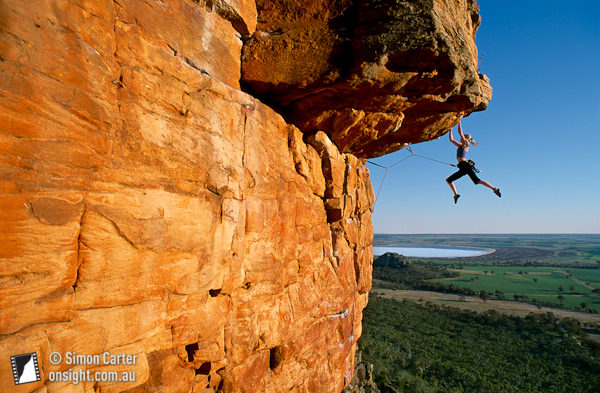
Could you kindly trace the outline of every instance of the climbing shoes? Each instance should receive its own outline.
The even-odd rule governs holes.
[[[496,188],[492,191],[499,197],[501,197],[501,193],[499,188]],[[459,198],[460,198],[460,194],[456,194],[455,196],[454,194],[454,203],[456,204]]]

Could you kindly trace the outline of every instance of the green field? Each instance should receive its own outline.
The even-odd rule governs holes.
[[[554,303],[558,306],[573,308],[581,307],[583,302],[586,308],[600,311],[600,294],[593,293],[591,288],[600,288],[600,269],[561,269],[545,267],[537,267],[481,266],[473,265],[459,271],[461,277],[437,280],[447,284],[452,283],[458,286],[472,289],[478,291],[485,291],[493,295],[497,291],[501,291],[506,299],[514,299],[514,295],[528,296],[524,300],[531,301],[535,300],[546,303]],[[562,303],[557,296],[562,296]]]

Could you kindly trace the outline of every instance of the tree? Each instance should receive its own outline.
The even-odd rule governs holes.
[[[575,289],[576,288],[572,285],[569,287],[571,292],[573,292]]]
[[[533,278],[534,283],[537,283],[538,281],[538,279],[537,278]]]
[[[585,302],[581,302],[580,305],[582,309],[586,309],[587,307],[587,303]]]
[[[481,290],[479,294],[479,296],[484,302],[484,303],[488,300],[490,296],[488,292],[484,290]]]
[[[502,291],[498,290],[495,291],[495,296],[500,299],[503,299],[504,297],[504,293]]]
[[[558,292],[563,292],[564,290],[565,289],[561,286],[559,286],[558,290],[560,291]]]
[[[565,298],[563,297],[565,296],[559,295],[557,297],[560,303],[563,304]]]

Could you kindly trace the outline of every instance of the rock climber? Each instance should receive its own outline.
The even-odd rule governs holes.
[[[478,178],[475,172],[475,166],[473,161],[465,159],[469,148],[469,144],[476,146],[477,144],[470,134],[464,134],[459,120],[458,128],[458,132],[461,139],[460,143],[454,140],[452,132],[450,128],[449,137],[451,143],[458,147],[457,151],[458,171],[449,176],[446,181],[454,193],[454,202],[456,204],[460,196],[457,192],[456,188],[453,183],[456,180],[466,175],[468,175],[475,185],[480,184],[489,188],[499,197],[501,197],[500,189],[496,188],[489,183]]]

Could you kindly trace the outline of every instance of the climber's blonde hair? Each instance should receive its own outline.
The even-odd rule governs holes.
[[[475,140],[474,140],[470,134],[464,134],[464,138],[474,146],[477,146],[477,144]]]

